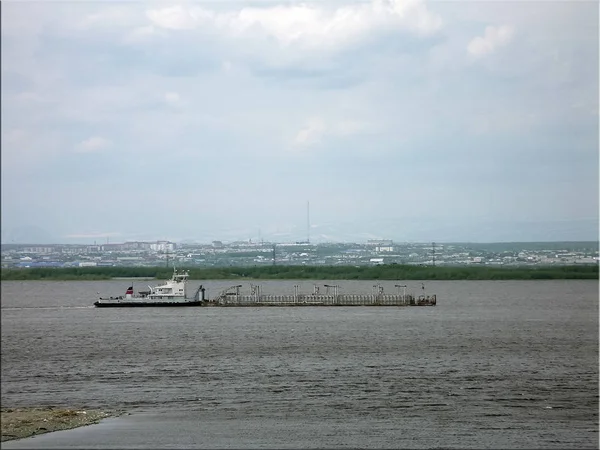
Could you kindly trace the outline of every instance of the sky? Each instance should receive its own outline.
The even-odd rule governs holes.
[[[154,1],[12,1],[2,1],[1,28],[1,243],[81,243],[161,240],[206,242],[244,240],[338,242],[390,239],[400,242],[479,242],[597,240],[599,207],[598,3],[582,1],[423,1],[419,0],[327,1]]]

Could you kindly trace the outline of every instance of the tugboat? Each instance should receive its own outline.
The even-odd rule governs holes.
[[[153,288],[149,286],[150,291],[141,291],[135,294],[132,285],[127,289],[124,296],[101,298],[93,304],[97,307],[143,307],[166,306],[170,307],[179,306],[202,306],[204,303],[204,297],[205,289],[200,285],[193,298],[189,299],[186,294],[186,290],[189,273],[186,271],[178,272],[174,267],[174,272],[170,280]]]

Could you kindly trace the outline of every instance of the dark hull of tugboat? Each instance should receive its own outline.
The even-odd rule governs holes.
[[[124,301],[118,302],[102,302],[96,301],[94,304],[95,307],[100,307],[104,308],[107,307],[196,307],[203,306],[204,302],[202,301],[172,302],[159,302],[155,301],[149,302],[128,302]]]

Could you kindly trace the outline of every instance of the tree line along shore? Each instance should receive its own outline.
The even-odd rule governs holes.
[[[289,280],[301,279],[322,280],[532,280],[555,279],[598,279],[599,271],[598,265],[531,266],[494,267],[490,266],[423,266],[390,264],[373,266],[309,266],[277,265],[257,267],[214,267],[210,268],[182,267],[177,269],[189,271],[189,278],[193,280],[246,279],[266,279]],[[167,279],[171,277],[173,271],[172,267],[74,267],[70,268],[2,268],[0,280],[107,280],[115,278],[144,278]]]

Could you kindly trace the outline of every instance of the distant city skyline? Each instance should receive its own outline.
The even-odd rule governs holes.
[[[534,242],[488,243],[421,243],[399,242],[383,239],[373,239],[365,242],[325,243],[288,242],[216,241],[205,243],[158,241],[133,241],[118,243],[76,244],[23,244],[2,245],[1,263],[3,268],[82,267],[146,267],[171,266],[204,267],[261,266],[276,264],[295,265],[374,265],[384,264],[441,265],[482,265],[497,266],[540,265],[547,266],[570,265],[598,265],[598,242]]]
[[[84,243],[109,240],[281,240],[306,240],[306,201],[310,201],[310,238],[313,242],[362,240],[380,238],[417,242],[581,241],[598,239],[599,195],[598,87],[599,63],[598,2],[449,2],[418,0],[325,0],[299,3],[265,0],[251,4],[244,2],[23,2],[9,1],[2,4],[1,242]]]

